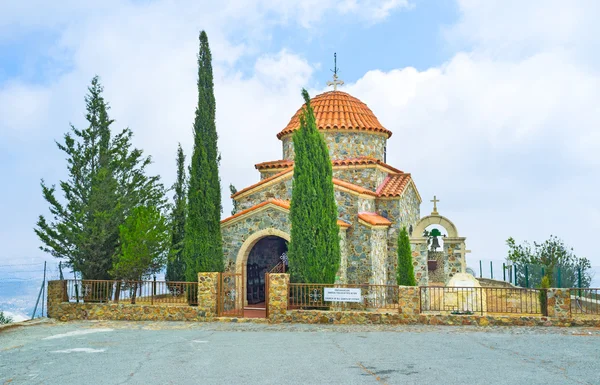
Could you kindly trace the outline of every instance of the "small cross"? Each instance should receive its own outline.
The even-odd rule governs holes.
[[[327,86],[332,86],[334,87],[334,91],[336,91],[338,85],[343,85],[345,81],[341,80],[338,80],[337,71],[338,73],[337,62],[337,55],[338,54],[334,53],[334,70],[331,71],[334,72],[333,78],[333,82],[327,82]]]
[[[465,273],[466,271],[466,253],[471,253],[471,250],[466,250],[466,247],[464,243],[462,243],[460,249],[454,251],[454,254],[460,254],[461,260],[461,265],[462,273]]]
[[[435,195],[434,194],[434,199],[430,201],[434,203],[434,207],[432,213],[433,215],[437,215],[438,213],[437,209],[437,205],[436,204],[441,201],[437,199]]]

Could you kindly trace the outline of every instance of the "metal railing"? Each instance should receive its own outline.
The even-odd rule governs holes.
[[[542,307],[540,303],[540,290],[534,289],[508,288],[466,287],[420,287],[421,313],[429,312],[459,314],[490,313],[533,314],[542,314]]]
[[[288,309],[293,310],[305,310],[309,309],[326,310],[366,310],[389,309],[398,309],[399,291],[399,287],[391,285],[367,285],[339,284],[307,284],[291,283],[289,287],[289,292]],[[325,301],[325,288],[343,288],[360,289],[359,296],[361,302],[353,302]]]
[[[571,306],[571,314],[583,314],[600,315],[600,288],[570,288]]]
[[[285,273],[285,266],[283,262],[280,262],[272,268],[268,273]]]
[[[197,306],[198,302],[198,282],[190,282],[152,281],[122,281],[100,280],[66,280],[66,298],[68,302],[87,303],[124,303],[150,305],[175,304]]]

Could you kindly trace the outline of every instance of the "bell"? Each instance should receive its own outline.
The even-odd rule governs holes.
[[[440,249],[440,243],[439,245],[438,238],[436,237],[432,237],[431,240],[431,245],[430,250],[435,252],[439,247]]]

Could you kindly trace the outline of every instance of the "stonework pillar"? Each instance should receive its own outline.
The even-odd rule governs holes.
[[[428,252],[426,243],[411,243],[411,247],[413,260],[413,264],[416,281],[418,286],[428,286],[429,282],[428,265]]]
[[[420,288],[411,286],[399,286],[399,312],[406,318],[415,318],[419,316],[421,308],[420,299]]]
[[[205,312],[206,317],[217,316],[217,308],[219,276],[219,272],[210,272],[208,273],[198,273],[198,309]]]
[[[59,314],[58,313],[58,305],[63,302],[68,302],[67,293],[67,280],[54,280],[52,281],[48,281],[47,308],[47,314],[48,318],[57,318]]]
[[[547,290],[547,303],[548,315],[549,317],[564,318],[569,318],[571,315],[570,310],[571,306],[570,289],[551,288]]]
[[[268,311],[269,319],[276,320],[286,314],[288,306],[289,286],[289,274],[269,274]]]
[[[386,262],[387,254],[387,227],[376,227],[374,226],[371,231],[371,267],[372,275],[370,283],[376,285],[385,285],[387,282],[387,266]]]
[[[339,231],[340,243],[340,266],[337,275],[339,279],[336,279],[336,282],[339,281],[339,283],[346,284],[347,282],[348,254],[347,249],[347,243],[346,228],[341,226]]]

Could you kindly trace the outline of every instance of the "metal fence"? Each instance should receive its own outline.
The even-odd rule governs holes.
[[[398,309],[399,291],[399,287],[390,285],[363,285],[341,284],[327,285],[329,284],[307,284],[291,283],[289,287],[289,294],[288,309],[293,310],[305,310],[309,309],[326,310],[366,310],[389,309]],[[326,300],[325,288],[339,288],[360,289],[358,294],[359,302],[348,302],[330,301]]]
[[[540,297],[540,290],[534,289],[508,288],[464,287],[420,287],[421,313],[426,312],[461,314],[488,313],[533,314],[541,314],[543,309]],[[545,301],[545,295],[541,299]]]
[[[570,288],[571,306],[571,314],[581,314],[600,315],[600,288]]]
[[[152,281],[121,281],[99,280],[65,280],[66,284],[67,299],[69,302],[86,303],[123,303],[153,305],[166,304],[198,306],[198,282],[190,282]]]

